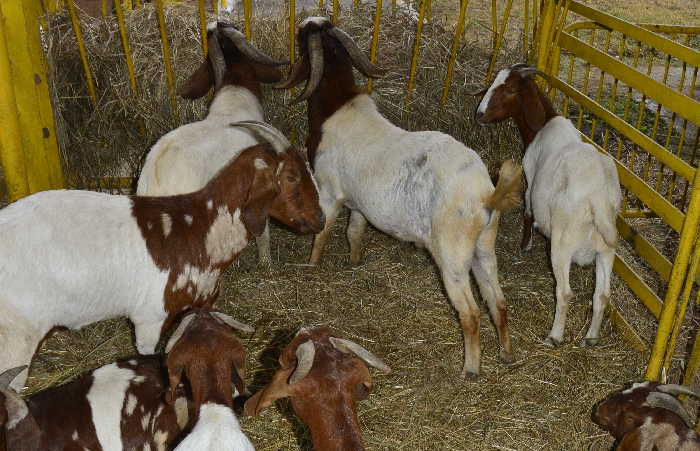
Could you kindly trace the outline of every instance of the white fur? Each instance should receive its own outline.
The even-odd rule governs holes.
[[[246,88],[227,85],[219,90],[210,106],[208,116],[203,120],[183,125],[162,136],[151,149],[146,158],[137,186],[137,195],[156,196],[181,194],[195,191],[207,184],[220,169],[243,150],[259,143],[254,135],[242,128],[228,126],[233,122],[254,120],[263,121],[262,107],[256,96]],[[262,236],[257,239],[260,260],[270,259],[269,240],[269,230],[267,226]]]
[[[477,112],[482,114],[485,113],[489,105],[490,100],[495,90],[504,83],[510,74],[510,69],[502,69],[498,74],[484,96],[477,109]]]
[[[526,212],[534,217],[536,229],[551,239],[551,251],[552,265],[557,284],[556,292],[557,302],[555,318],[549,340],[558,343],[562,341],[569,299],[573,296],[568,279],[571,260],[582,266],[596,261],[596,285],[593,303],[593,317],[586,337],[593,345],[599,338],[599,329],[610,294],[610,280],[617,237],[615,218],[620,209],[621,193],[616,167],[611,158],[596,151],[594,147],[581,141],[580,133],[567,118],[557,116],[548,121],[535,137],[526,150],[523,163],[528,185],[526,193]]]
[[[315,175],[320,191],[320,203],[326,218],[326,228],[317,236],[311,262],[318,263],[327,234],[343,204],[352,210],[348,232],[352,255],[359,255],[360,242],[367,220],[380,230],[399,239],[423,245],[430,251],[441,270],[450,299],[463,320],[478,320],[478,309],[471,292],[469,270],[474,267],[478,282],[490,288],[481,290],[493,313],[497,304],[504,306],[504,299],[498,282],[494,246],[499,214],[484,209],[484,203],[495,191],[484,164],[476,153],[446,134],[434,131],[408,132],[395,126],[382,116],[369,96],[359,94],[325,121],[315,163]],[[478,334],[474,340],[465,335],[465,359],[464,372],[479,373],[479,343]]]
[[[194,428],[188,435],[174,450],[179,451],[253,451],[254,447],[248,438],[241,430],[240,425],[233,411],[226,406],[208,403],[201,407],[198,420]]]
[[[87,394],[87,398],[92,412],[92,419],[99,443],[104,451],[121,451],[123,447],[121,429],[122,409],[126,401],[126,392],[134,375],[132,370],[118,367],[116,363],[101,367],[93,372],[94,381]]]
[[[227,206],[222,206],[217,211],[218,215],[212,224],[206,236],[206,249],[214,264],[220,263],[229,259],[242,250],[247,243],[247,232],[240,218],[241,214],[240,209],[236,209],[232,215]]]
[[[300,29],[302,29],[308,25],[309,23],[313,23],[319,26],[323,26],[325,24],[330,22],[327,17],[317,16],[312,16],[303,20],[299,26]]]
[[[162,300],[169,273],[156,267],[148,251],[140,230],[132,214],[132,201],[127,197],[84,191],[69,191],[57,190],[38,193],[11,204],[0,211],[0,284],[3,288],[0,296],[0,371],[29,363],[38,343],[51,328],[62,325],[74,330],[93,322],[127,315],[135,325],[137,348],[141,354],[152,354],[160,336],[160,328],[167,315]],[[12,382],[14,388],[21,387],[26,379],[26,371]]]

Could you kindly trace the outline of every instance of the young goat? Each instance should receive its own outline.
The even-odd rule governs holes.
[[[189,423],[190,405],[183,391],[178,389],[173,396],[174,402],[170,404],[166,403],[162,396],[167,387],[167,381],[159,358],[155,356],[133,358],[103,366],[65,385],[49,389],[34,395],[24,401],[9,386],[10,382],[22,371],[22,367],[9,370],[0,375],[0,451],[52,451],[75,450],[168,450]]]
[[[621,192],[615,164],[611,158],[596,151],[594,147],[581,141],[580,133],[568,119],[557,115],[548,99],[538,88],[533,77],[539,71],[526,65],[520,64],[500,71],[481,101],[476,111],[476,120],[483,125],[513,118],[520,132],[526,150],[523,162],[527,183],[522,249],[527,251],[531,248],[533,226],[551,240],[551,260],[556,282],[556,311],[553,325],[545,344],[552,346],[562,344],[569,300],[574,296],[569,284],[569,271],[572,260],[581,266],[596,262],[596,285],[593,300],[593,317],[582,345],[589,346],[599,343],[602,319],[610,298],[610,279],[617,241],[615,218],[620,208]]]
[[[261,83],[272,83],[282,80],[282,74],[275,66],[287,63],[273,60],[261,52],[245,39],[244,35],[230,24],[220,22],[210,24],[208,28],[208,56],[202,64],[190,77],[180,92],[181,97],[195,99],[204,96],[213,87],[215,93],[207,117],[203,120],[181,126],[160,138],[147,155],[137,186],[137,196],[162,196],[188,193],[201,189],[218,171],[243,150],[258,143],[255,136],[243,129],[227,127],[229,123],[241,121],[263,121]],[[269,228],[266,224],[265,232],[256,239],[260,262],[270,262]],[[281,181],[289,183],[287,179],[300,180],[299,169],[295,164],[283,165]]]
[[[661,384],[654,382],[634,383],[630,388],[612,393],[594,408],[593,417],[594,422],[610,433],[617,441],[616,451],[672,450],[681,451],[700,451],[700,439],[693,429],[690,417],[675,395],[683,394],[700,397],[700,394],[684,386],[672,384]]]
[[[306,88],[297,101],[308,99],[309,136],[307,142],[310,161],[314,162],[321,206],[327,218],[326,227],[315,239],[311,260],[312,265],[319,262],[329,233],[342,207],[347,205],[351,210],[347,234],[350,245],[350,260],[354,265],[361,261],[363,235],[368,220],[380,230],[401,240],[414,242],[428,249],[439,266],[448,295],[459,315],[464,337],[465,355],[462,376],[477,375],[480,367],[479,310],[472,293],[469,273],[471,269],[488,304],[501,344],[500,357],[507,362],[513,359],[508,331],[506,303],[498,281],[495,242],[500,213],[516,205],[520,199],[521,169],[510,161],[504,162],[495,190],[484,164],[476,153],[446,134],[434,131],[408,132],[393,125],[379,113],[372,99],[355,85],[352,67],[356,67],[365,75],[375,77],[382,73],[361,52],[351,38],[325,18],[313,17],[302,22],[299,31],[301,58],[292,69],[289,79],[277,87],[290,88],[309,78]]]
[[[0,228],[3,238],[0,243],[0,283],[3,287],[0,306],[0,371],[28,364],[43,336],[56,325],[75,329],[96,321],[126,315],[134,322],[137,350],[142,354],[153,354],[160,336],[177,314],[191,306],[209,306],[216,300],[219,275],[237,258],[251,236],[262,233],[269,214],[298,231],[305,233],[321,231],[323,221],[313,181],[298,150],[292,147],[282,134],[266,124],[247,122],[236,125],[255,130],[273,143],[256,145],[242,152],[230,162],[201,190],[190,194],[167,197],[130,197],[83,191],[45,191],[20,200],[0,211]],[[301,181],[295,185],[282,183],[279,178],[280,167],[293,164],[302,170]],[[15,380],[15,387],[21,387],[26,377],[25,373]],[[311,187],[300,191],[299,186]]]
[[[201,310],[186,314],[166,345],[170,389],[167,398],[170,402],[176,398],[183,372],[190,384],[196,420],[194,428],[176,449],[183,451],[216,451],[253,450],[253,446],[242,431],[232,408],[233,402],[232,383],[240,394],[248,395],[245,385],[245,351],[241,343],[231,331],[231,327],[252,333],[254,328],[238,322],[221,313]]]
[[[364,449],[356,413],[356,400],[364,400],[374,387],[366,363],[387,374],[392,370],[378,358],[356,343],[333,336],[328,328],[320,328],[311,330],[301,329],[279,357],[280,368],[273,377],[272,382],[249,399],[245,405],[245,415],[256,415],[280,398],[289,397],[295,412],[310,429],[315,451],[359,451]]]

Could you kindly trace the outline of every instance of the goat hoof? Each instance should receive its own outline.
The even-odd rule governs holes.
[[[461,378],[468,382],[473,382],[478,380],[479,376],[479,374],[471,371],[466,370],[462,370],[461,374]]]
[[[548,347],[552,348],[556,348],[562,345],[563,341],[564,340],[558,340],[550,336],[544,340],[543,344]]]
[[[516,361],[515,356],[511,353],[507,353],[502,350],[501,350],[499,354],[499,358],[498,360],[503,364],[508,365],[512,364]]]
[[[596,346],[600,343],[600,338],[584,338],[581,343],[581,347],[591,347]]]

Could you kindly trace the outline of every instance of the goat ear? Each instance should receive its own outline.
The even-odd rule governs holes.
[[[253,179],[249,188],[246,200],[242,209],[242,220],[246,228],[252,235],[257,236],[261,235],[266,225],[269,211],[275,199],[279,193],[279,189],[274,172],[275,168],[260,158],[255,158],[254,163],[254,172]]]
[[[540,94],[533,79],[525,80],[527,95],[524,97],[528,100],[521,103],[524,116],[527,124],[530,129],[535,132],[539,131],[545,124],[545,115],[544,106],[540,99]]]
[[[232,380],[235,387],[239,394],[246,397],[250,397],[250,393],[247,388],[245,384],[245,362],[242,360],[235,359],[233,363],[232,374]]]
[[[166,395],[166,403],[170,405],[174,405],[177,398],[177,389],[182,377],[183,367],[179,365],[173,366],[167,365],[168,370],[169,382],[169,389]]]
[[[257,80],[262,83],[277,83],[281,81],[284,76],[282,72],[277,68],[273,66],[258,63],[254,63],[253,66],[256,76]]]
[[[207,93],[214,84],[214,76],[212,66],[208,58],[200,65],[200,66],[188,79],[183,87],[179,89],[178,94],[185,99],[197,99],[207,94]]]
[[[289,386],[286,382],[290,375],[291,370],[278,370],[273,377],[273,381],[255,394],[245,402],[244,409],[245,416],[256,416],[264,409],[270,406],[278,399],[290,396],[291,392]]]

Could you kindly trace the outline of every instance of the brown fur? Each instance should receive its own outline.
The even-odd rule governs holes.
[[[271,382],[247,401],[245,407],[245,415],[256,415],[280,398],[289,397],[294,411],[310,429],[315,451],[336,451],[364,450],[356,410],[356,400],[364,400],[372,390],[373,382],[365,363],[353,355],[340,352],[329,342],[329,336],[336,336],[326,327],[303,332],[296,336],[283,351],[279,359],[280,367],[274,375]],[[315,356],[312,369],[306,377],[291,386],[288,381],[297,364],[296,350],[298,345],[312,339],[315,349]]]
[[[167,360],[170,390],[166,399],[172,403],[183,374],[187,377],[192,391],[193,404],[197,412],[202,405],[209,402],[232,407],[233,403],[232,382],[241,394],[246,394],[245,379],[245,364],[246,354],[244,348],[229,326],[212,316],[208,310],[200,310],[192,315],[196,315],[183,334],[170,350]]]
[[[491,196],[485,203],[485,207],[493,210],[506,211],[520,204],[522,193],[522,167],[516,164],[511,160],[506,160],[502,165],[499,172],[499,178],[494,192]]]
[[[634,451],[646,449],[670,449],[661,444],[677,441],[678,447],[672,448],[678,450],[700,450],[700,438],[690,430],[681,417],[669,410],[663,408],[644,405],[649,394],[655,391],[660,384],[655,382],[649,382],[646,387],[637,387],[629,393],[625,393],[621,390],[612,393],[594,407],[593,421],[612,435],[618,443],[617,450],[626,451]],[[643,426],[650,419],[652,424]]]
[[[261,83],[275,83],[280,81],[283,76],[282,72],[275,67],[262,64],[253,61],[237,49],[232,41],[220,33],[218,38],[226,63],[226,68],[222,82],[222,86],[230,85],[243,87],[251,91],[261,102],[262,96]],[[188,79],[185,84],[178,91],[180,96],[187,99],[196,99],[205,95],[214,85],[214,78],[212,64],[207,57],[200,66]],[[220,23],[219,27],[226,26]],[[209,31],[208,36],[213,32]]]

